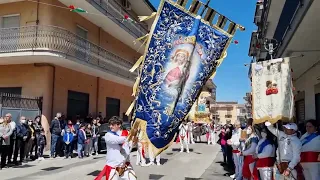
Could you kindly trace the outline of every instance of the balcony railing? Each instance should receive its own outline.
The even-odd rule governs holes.
[[[58,54],[64,56],[68,59],[73,60],[82,64],[85,64],[101,70],[129,80],[134,80],[135,74],[130,73],[129,70],[132,66],[134,64],[130,62],[86,40],[67,30],[58,27],[50,26],[24,26],[26,27],[10,28],[0,28],[0,54],[4,53],[23,52],[49,52]]]
[[[136,23],[128,21],[123,21],[124,15],[125,14],[127,14],[133,19],[137,22],[139,22],[138,20],[134,18],[134,15],[133,15],[117,2],[114,0],[85,0],[88,2],[101,12],[107,16],[111,17],[110,19],[124,29],[129,33],[135,37],[137,38],[142,36],[148,33],[147,26],[146,24],[140,23]]]

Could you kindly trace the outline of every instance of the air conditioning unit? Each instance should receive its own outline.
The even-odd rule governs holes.
[[[122,6],[127,10],[131,10],[131,5],[129,1],[130,0],[122,0]]]

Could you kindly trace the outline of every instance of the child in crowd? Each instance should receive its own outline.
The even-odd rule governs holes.
[[[85,129],[86,127],[83,123],[82,125],[81,123],[80,128],[78,132],[78,140],[77,144],[78,148],[77,147],[78,151],[78,156],[81,160],[84,156],[84,150],[86,141],[87,141]]]
[[[44,160],[43,153],[45,146],[46,148],[47,143],[44,129],[42,127],[41,132],[38,138],[38,160]]]
[[[65,157],[66,159],[70,157],[71,159],[72,153],[72,145],[73,145],[72,143],[74,136],[70,129],[68,128],[67,127],[66,132],[63,137],[63,139],[65,147]]]

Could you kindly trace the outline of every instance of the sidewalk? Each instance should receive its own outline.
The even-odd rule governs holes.
[[[199,179],[204,180],[229,180],[232,178],[228,177],[233,174],[233,170],[229,169],[228,167],[223,165],[223,155],[221,151],[218,152],[220,153],[217,153],[216,157],[212,163],[205,171],[201,176]]]

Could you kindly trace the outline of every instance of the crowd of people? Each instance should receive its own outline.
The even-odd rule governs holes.
[[[45,131],[41,123],[41,117],[37,116],[34,120],[21,116],[19,122],[12,121],[12,115],[8,112],[4,117],[0,117],[0,143],[1,165],[1,169],[5,167],[22,165],[20,164],[33,160],[44,160],[44,152],[47,146],[47,139]],[[51,141],[50,157],[54,158],[58,156],[68,158],[72,158],[74,149],[77,153],[79,158],[88,157],[92,155],[98,155],[98,139],[100,135],[99,126],[100,128],[100,118],[92,119],[88,122],[81,122],[79,116],[74,124],[71,120],[66,120],[64,116],[60,113],[57,113],[56,117],[52,120],[50,125]]]
[[[310,120],[306,122],[305,129],[306,132],[303,134],[304,129],[299,130],[297,125],[294,123],[288,123],[277,128],[269,122],[267,122],[263,125],[253,125],[250,122],[246,127],[242,127],[239,121],[234,126],[230,124],[223,126],[220,133],[218,142],[221,146],[223,154],[224,163],[230,167],[234,167],[235,174],[229,176],[233,179],[240,180],[271,180],[275,179],[296,180],[319,180],[320,174],[320,154],[320,137],[318,131],[317,120]]]

